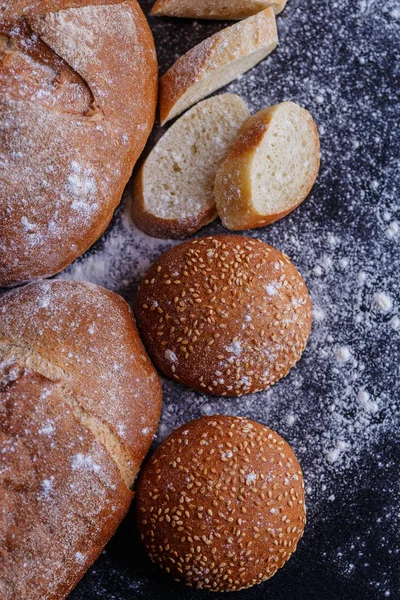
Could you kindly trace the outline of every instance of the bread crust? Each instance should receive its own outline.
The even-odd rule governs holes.
[[[153,39],[145,17],[135,0],[101,4],[78,2],[67,3],[79,7],[60,10],[60,2],[39,1],[11,3],[0,23],[0,146],[2,150],[0,181],[0,286],[10,286],[57,273],[63,269],[93,244],[104,231],[110,221],[137,159],[143,148],[154,121],[157,86],[157,65]]]
[[[155,16],[162,16],[203,19],[240,20],[251,16],[270,6],[274,9],[275,14],[282,12],[286,4],[286,0],[237,0],[226,2],[226,0],[157,0],[151,9],[151,14]]]
[[[319,154],[320,150],[317,126],[308,111],[302,109],[309,125],[309,135],[313,136],[315,143],[315,153],[313,157],[315,168],[299,191],[298,196],[298,201],[292,204],[287,210],[267,215],[261,215],[253,203],[252,165],[257,149],[261,143],[281,103],[260,111],[249,118],[243,126],[237,140],[230,153],[218,170],[215,182],[215,195],[218,213],[224,226],[231,230],[243,230],[262,227],[277,221],[287,215],[300,205],[312,189],[319,171],[320,159]]]
[[[172,433],[153,455],[141,473],[138,483],[136,500],[138,531],[152,561],[168,571],[172,577],[191,586],[220,592],[244,589],[270,578],[281,568],[295,550],[305,525],[304,485],[301,468],[291,448],[278,434],[261,424],[242,417],[215,415],[187,423]]]
[[[135,313],[143,341],[154,363],[164,374],[189,387],[207,394],[225,396],[237,396],[266,389],[286,374],[300,358],[308,339],[311,327],[311,301],[304,281],[287,256],[259,240],[239,236],[224,235],[199,238],[182,243],[164,253],[147,271],[138,290],[135,307]]]
[[[272,8],[268,8],[255,15],[220,31],[205,40],[190,50],[176,61],[175,64],[160,78],[160,120],[162,124],[173,118],[203,98],[227,83],[219,81],[201,95],[194,98],[189,98],[183,103],[184,96],[199,82],[206,82],[208,77],[219,72],[225,67],[235,61],[264,50],[263,55],[259,57],[259,61],[275,49],[278,41],[274,12]]]
[[[189,218],[171,219],[164,219],[150,213],[145,206],[143,188],[143,175],[144,165],[142,165],[134,181],[133,186],[132,218],[137,227],[147,234],[155,238],[174,239],[182,239],[194,233],[204,226],[215,220],[218,215],[215,205],[205,208],[197,214]]]
[[[217,169],[230,150],[242,125],[250,114],[246,105],[239,96],[232,94],[221,94],[200,102],[176,121],[156,144],[144,162],[134,181],[133,188],[132,218],[136,225],[147,234],[154,237],[180,239],[188,236],[214,220],[217,216],[214,198],[214,180]],[[175,207],[169,212],[162,206],[165,201],[166,207],[172,198],[179,205],[179,212]],[[164,193],[163,187],[167,183],[174,189]],[[158,211],[154,207],[154,198],[159,202]],[[196,145],[196,156],[192,155],[192,145]],[[155,187],[151,187],[156,177],[158,181]],[[197,150],[198,138],[202,150]],[[158,169],[164,174],[161,181]]]
[[[29,285],[4,295],[0,300],[0,457],[8,468],[0,470],[0,487],[5,503],[7,516],[0,524],[0,536],[3,559],[0,566],[0,588],[2,600],[57,600],[65,598],[92,563],[113,534],[129,507],[132,496],[130,489],[156,430],[161,408],[161,390],[159,380],[143,348],[129,307],[119,296],[100,287],[79,282],[53,280]]]

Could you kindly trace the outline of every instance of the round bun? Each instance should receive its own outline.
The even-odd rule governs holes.
[[[135,311],[142,338],[156,366],[168,376],[190,387],[208,394],[227,396],[236,396],[265,389],[285,375],[300,358],[308,339],[311,326],[311,301],[304,281],[288,257],[272,247],[258,240],[234,235],[222,235],[195,239],[179,245],[167,251],[148,270],[138,292]]]
[[[54,274],[62,270],[92,245],[106,229],[119,202],[134,165],[144,146],[154,121],[157,91],[157,63],[153,40],[148,24],[136,0],[116,1],[86,0],[18,0],[0,3],[0,148],[0,287],[11,286]]]
[[[140,475],[137,490],[137,517],[139,533],[152,561],[157,563],[177,580],[191,586],[219,591],[234,591],[249,587],[269,578],[289,559],[303,533],[305,522],[304,486],[301,468],[290,446],[277,434],[261,424],[244,418],[225,416],[202,417],[179,428],[160,446]]]
[[[131,487],[157,428],[161,405],[161,391],[158,377],[143,348],[130,309],[122,298],[100,287],[73,281],[46,281],[13,291],[0,298],[0,493],[3,517],[0,521],[2,556],[0,563],[0,595],[3,600],[23,599],[44,600],[65,598],[99,554],[127,512],[132,498]]]

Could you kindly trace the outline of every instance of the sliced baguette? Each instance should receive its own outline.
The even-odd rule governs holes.
[[[265,226],[284,217],[301,203],[309,193],[317,177],[320,161],[320,151],[317,127],[308,111],[291,102],[285,102],[260,111],[246,121],[232,150],[217,172],[215,184],[215,196],[218,212],[224,226],[232,230],[241,230]]]
[[[251,68],[273,51],[278,42],[274,11],[271,7],[253,16],[220,31],[193,48],[180,58],[176,62],[164,75],[160,81],[160,119],[162,124],[178,115],[197,102],[230,82]]]
[[[217,215],[213,190],[215,177],[218,168],[231,149],[242,126],[249,116],[249,110],[239,96],[232,94],[223,94],[203,101],[187,112],[170,127],[153,149],[143,164],[134,182],[132,216],[135,223],[142,231],[154,237],[169,238],[184,238],[215,219]]]
[[[268,7],[273,7],[275,14],[279,14],[284,8],[286,4],[286,0],[157,0],[150,13],[155,16],[183,17],[183,18],[206,19],[240,20],[254,15]]]

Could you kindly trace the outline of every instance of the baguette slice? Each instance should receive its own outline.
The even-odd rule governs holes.
[[[308,111],[291,102],[284,102],[260,111],[246,121],[232,150],[217,172],[215,184],[215,196],[218,212],[224,226],[232,230],[240,230],[261,227],[276,221],[287,215],[303,201],[310,191],[317,177],[320,161],[320,150],[317,126]]]
[[[142,231],[154,237],[183,239],[217,217],[213,188],[217,169],[230,151],[242,126],[249,116],[248,108],[239,96],[232,94],[223,94],[203,101],[187,112],[169,128],[153,149],[142,166],[134,182],[132,216],[135,223]]]
[[[271,7],[259,13],[220,31],[193,48],[177,60],[175,64],[160,78],[160,119],[162,124],[178,115],[197,102],[230,82],[254,66],[275,49],[278,42],[274,11]]]
[[[286,0],[157,0],[150,13],[155,16],[183,17],[183,18],[206,19],[241,20],[256,14],[266,8],[273,7],[275,14],[279,14],[284,8],[286,4]]]

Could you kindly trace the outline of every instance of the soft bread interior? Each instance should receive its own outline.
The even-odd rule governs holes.
[[[159,0],[154,6],[151,12],[156,15],[175,16],[189,18],[220,19],[242,19],[254,15],[268,7],[272,6],[276,14],[282,11],[287,1],[285,0],[203,0],[199,3],[198,0]]]
[[[173,124],[151,152],[145,163],[143,173],[143,194],[145,207],[148,212],[161,219],[184,220],[196,216],[215,205],[213,191],[215,175],[221,163],[226,157],[236,139],[239,130],[249,115],[246,105],[239,97],[233,94],[224,94],[204,101],[194,107]]]
[[[295,206],[301,201],[314,182],[319,163],[319,144],[317,131],[309,113],[300,107],[290,102],[285,102],[276,108],[273,117],[263,138],[256,150],[253,158],[251,175],[252,185],[252,199],[255,209],[262,215],[271,215],[286,211]]]
[[[236,79],[241,75],[251,69],[273,51],[277,44],[274,40],[268,46],[241,58],[232,61],[217,69],[212,70],[212,65],[210,65],[210,72],[198,81],[189,87],[186,91],[175,104],[168,116],[168,120],[173,118],[197,102]]]

